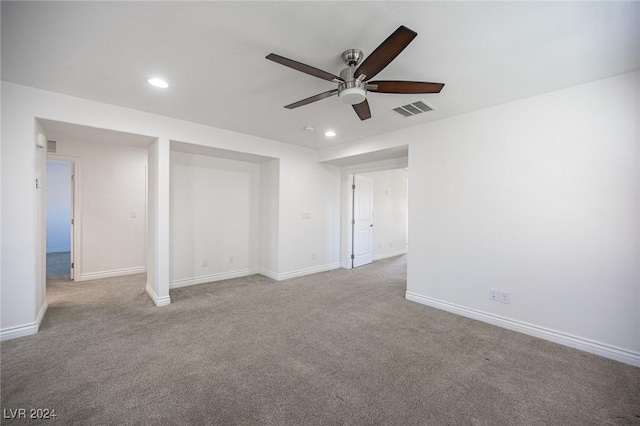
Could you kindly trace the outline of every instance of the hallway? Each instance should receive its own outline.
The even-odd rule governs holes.
[[[54,280],[70,280],[70,252],[62,252],[60,253],[48,253],[46,256],[47,265],[46,266],[46,277],[47,281]]]

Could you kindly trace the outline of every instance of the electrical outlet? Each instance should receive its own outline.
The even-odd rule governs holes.
[[[229,258],[229,262],[230,264],[234,263],[234,258],[233,256]]]
[[[499,299],[499,292],[497,289],[491,288],[490,291],[490,300],[498,301]]]
[[[501,291],[499,291],[499,301],[502,303],[509,304],[510,302],[510,293]]]
[[[202,260],[201,265],[203,267],[207,267],[208,265],[207,260]]]

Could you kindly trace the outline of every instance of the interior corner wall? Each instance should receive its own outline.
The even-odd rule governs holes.
[[[266,162],[260,163],[260,224],[259,269],[261,274],[276,279],[278,274],[279,248],[279,175],[280,161],[276,159]]]
[[[37,315],[44,303],[41,293],[44,283],[40,281],[37,270],[40,265],[38,253],[39,247],[37,232],[37,210],[36,199],[42,190],[35,187],[35,179],[44,177],[38,165],[40,154],[35,144],[35,133],[41,130],[24,108],[14,103],[16,99],[9,96],[3,90],[2,97],[1,155],[2,192],[2,260],[0,294],[1,306],[0,313],[1,339],[23,336],[37,332]]]
[[[146,272],[146,181],[147,149],[116,143],[99,143],[90,141],[66,140],[57,139],[57,154],[80,158],[79,189],[81,236],[79,262],[76,266],[76,280],[80,281]]]
[[[170,242],[170,288],[204,283],[254,274],[258,272],[259,264],[260,224],[260,164],[179,152],[171,152]]]
[[[165,306],[171,303],[169,288],[170,238],[170,139],[165,137],[158,137],[147,149],[147,235],[147,281],[145,290],[156,306]]]
[[[147,222],[146,243],[146,273],[147,277],[146,290],[152,300],[156,303],[158,271],[158,220],[157,216],[158,208],[158,186],[159,178],[158,173],[159,141],[155,141],[147,150],[147,214],[146,218]]]
[[[405,140],[410,140],[409,177],[410,182],[408,298],[598,353],[640,366],[640,171],[638,118],[640,114],[640,72],[634,72],[430,123],[401,134]],[[489,299],[490,287],[510,293],[510,304],[503,304]]]
[[[407,253],[407,210],[408,206],[407,179],[407,169],[396,169],[369,173],[360,174],[373,180],[373,219],[374,223],[373,234],[373,261]]]
[[[280,161],[279,252],[279,268],[278,279],[285,279],[312,273],[340,268],[340,262],[340,177],[340,170],[334,166],[318,164],[315,151],[310,151],[293,156],[288,156]]]
[[[35,178],[32,184],[35,189],[34,195],[35,241],[35,254],[34,258],[35,280],[36,284],[35,304],[34,308],[36,313],[35,326],[37,331],[47,309],[46,292],[46,147],[36,147],[33,167],[35,171]],[[35,127],[35,132],[32,130],[31,134],[32,138],[27,142],[34,146],[36,138],[41,134],[46,136],[39,122],[34,119],[30,124]]]

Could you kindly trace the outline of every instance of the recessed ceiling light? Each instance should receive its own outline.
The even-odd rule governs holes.
[[[327,131],[323,134],[327,137],[335,137],[336,135],[336,133],[334,131],[330,130],[328,131]]]
[[[168,88],[169,85],[168,84],[165,80],[158,78],[150,78],[149,80],[148,78],[148,83],[156,87],[161,88]]]
[[[310,126],[307,126],[303,129],[307,132],[313,132],[314,130],[314,128]]]

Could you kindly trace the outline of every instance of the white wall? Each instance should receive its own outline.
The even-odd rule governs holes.
[[[276,279],[285,279],[310,273],[333,269],[340,267],[340,242],[338,237],[340,230],[340,170],[334,166],[320,165],[316,163],[316,152],[308,150],[294,157],[289,161],[280,161],[280,185],[279,194],[280,198],[279,215],[279,274]]]
[[[178,152],[171,152],[170,242],[170,284],[172,288],[215,281],[257,273],[259,265],[260,221],[260,164]]]
[[[370,173],[361,173],[361,175],[373,179],[373,213],[374,217],[373,240],[373,259],[377,260],[406,253],[407,249],[407,210],[408,206],[407,181],[407,169],[397,169]]]
[[[71,163],[51,160],[47,160],[46,169],[46,253],[54,253],[69,252],[71,248],[71,240],[70,236],[71,228],[71,204],[72,200],[71,181],[71,171],[72,167]]]
[[[277,279],[277,272],[279,269],[279,173],[279,160],[272,160],[260,164],[260,266],[259,264],[261,274]]]
[[[638,87],[640,74],[635,73],[580,86],[458,117],[428,126],[422,137],[424,144],[411,144],[410,182],[422,182],[419,188],[410,187],[410,240],[414,261],[409,273],[408,292],[489,313],[640,354],[640,331],[638,254],[640,226],[638,135]],[[503,304],[488,300],[490,286],[511,293],[511,304]],[[427,244],[413,245],[414,238]]]
[[[34,140],[35,119],[39,118],[153,137],[158,139],[148,150],[149,168],[149,245],[147,264],[149,268],[147,291],[158,305],[169,303],[169,232],[170,140],[206,147],[211,147],[278,159],[278,191],[272,199],[277,199],[277,211],[278,255],[268,261],[276,266],[271,277],[283,279],[339,266],[339,207],[340,173],[336,167],[317,164],[316,152],[310,149],[138,111],[5,82],[2,82],[2,275],[1,300],[2,320],[0,338],[16,337],[10,330],[18,329],[33,333],[39,311],[45,302],[35,294],[38,286],[44,287],[44,278],[37,275],[36,258],[45,249],[36,242],[35,225],[45,214],[35,207],[33,184],[36,176],[44,171],[44,159],[41,166],[37,164]],[[310,214],[311,219],[302,219],[302,212]]]
[[[146,256],[146,179],[147,149],[115,143],[100,143],[89,141],[65,140],[57,139],[57,154],[80,158],[80,171],[76,174],[79,181],[80,216],[79,220],[81,236],[79,258],[76,264],[76,280],[85,280],[145,272]]]
[[[33,196],[33,208],[32,212],[36,215],[36,219],[33,224],[35,231],[35,242],[36,252],[33,259],[35,262],[33,266],[35,274],[35,296],[32,302],[36,315],[35,320],[31,326],[37,329],[46,312],[48,305],[46,301],[46,147],[44,148],[36,148],[32,168],[37,171],[31,181],[32,188],[35,187],[35,192],[32,192]],[[28,141],[28,145],[34,146],[34,139],[44,134],[43,130],[36,120],[32,120],[29,124],[35,128],[35,135],[31,131],[31,135],[35,137]],[[6,126],[6,122],[3,120],[1,125]],[[26,210],[22,214],[29,214]],[[36,178],[39,184],[35,185]],[[3,137],[3,147],[5,142]],[[2,268],[4,271],[4,262]],[[4,279],[2,284],[4,287]]]
[[[170,181],[170,140],[160,137],[148,147],[147,202],[147,218],[148,222],[147,231],[147,282],[145,290],[157,307],[170,304],[169,285],[169,265],[170,259],[169,255],[170,249],[169,243],[170,225],[169,217],[170,203],[169,191]]]
[[[639,162],[640,72],[634,72],[422,125],[321,152],[319,158],[323,160],[409,143],[409,249],[407,298],[640,366],[640,167]],[[489,288],[496,288],[510,293],[511,303],[504,304],[489,300]]]

